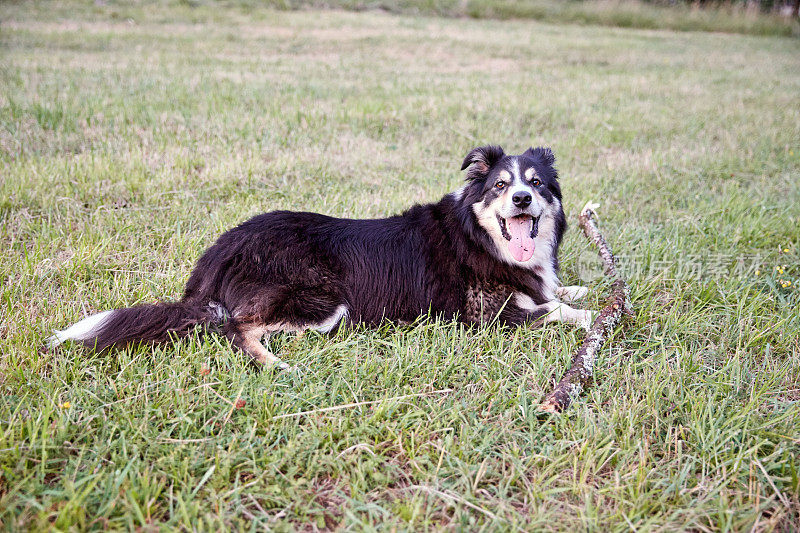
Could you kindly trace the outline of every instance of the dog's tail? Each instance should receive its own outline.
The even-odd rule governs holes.
[[[55,334],[47,339],[48,347],[53,348],[68,340],[76,340],[99,353],[111,347],[122,348],[128,345],[142,343],[156,344],[167,341],[173,338],[186,336],[198,325],[206,325],[212,322],[216,311],[214,307],[185,302],[161,303],[104,311],[90,316]]]

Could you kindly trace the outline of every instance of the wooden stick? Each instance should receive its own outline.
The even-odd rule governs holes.
[[[588,202],[579,215],[579,225],[590,242],[597,246],[604,268],[604,272],[612,281],[612,292],[605,307],[601,310],[593,322],[580,349],[573,356],[571,367],[539,407],[542,412],[559,413],[569,406],[572,399],[579,396],[593,376],[594,363],[599,351],[620,320],[623,313],[632,315],[632,311],[628,287],[617,271],[615,258],[608,244],[598,229],[595,218],[595,210],[599,205]]]

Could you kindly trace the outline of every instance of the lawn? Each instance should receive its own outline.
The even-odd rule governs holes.
[[[796,531],[800,524],[800,60],[797,39],[398,15],[378,12],[290,11],[181,5],[3,2],[0,9],[0,519],[4,529],[254,529]],[[255,371],[223,339],[194,337],[168,346],[95,357],[72,345],[53,353],[40,350],[44,337],[91,312],[178,297],[194,262],[220,232],[260,212],[275,209],[313,210],[337,216],[372,217],[396,213],[412,203],[432,201],[461,184],[460,161],[471,147],[494,142],[517,154],[531,145],[549,145],[556,155],[570,228],[561,253],[563,282],[592,287],[586,306],[601,307],[608,288],[586,261],[594,254],[576,227],[578,210],[589,198],[600,203],[601,226],[630,282],[634,312],[600,354],[595,384],[561,416],[543,416],[535,408],[565,370],[584,334],[572,327],[467,330],[454,323],[425,320],[417,324],[273,338],[273,350],[286,361],[307,368],[304,376]]]

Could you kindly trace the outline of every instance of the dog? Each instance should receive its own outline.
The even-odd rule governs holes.
[[[258,215],[221,235],[197,262],[179,302],[150,304],[96,313],[47,339],[51,348],[71,339],[99,352],[138,343],[162,343],[188,334],[198,326],[221,333],[259,365],[291,368],[269,351],[261,340],[278,331],[298,332],[307,328],[330,333],[347,323],[375,325],[383,321],[412,322],[422,315],[480,325],[496,319],[504,325],[536,324],[561,321],[589,328],[595,312],[571,307],[567,304],[586,295],[587,288],[560,286],[558,251],[566,226],[554,156],[550,148],[530,148],[520,155],[506,155],[500,146],[480,146],[467,153],[460,170],[466,170],[466,184],[435,203],[414,206],[396,217],[363,220],[335,218],[316,213],[276,211]]]

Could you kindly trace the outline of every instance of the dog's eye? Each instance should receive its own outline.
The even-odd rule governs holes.
[[[541,185],[542,184],[540,180],[538,178],[534,178],[531,182],[533,186],[537,187]]]
[[[506,183],[502,181],[499,181],[495,183],[495,188],[499,190],[501,190],[505,188],[506,187]]]

